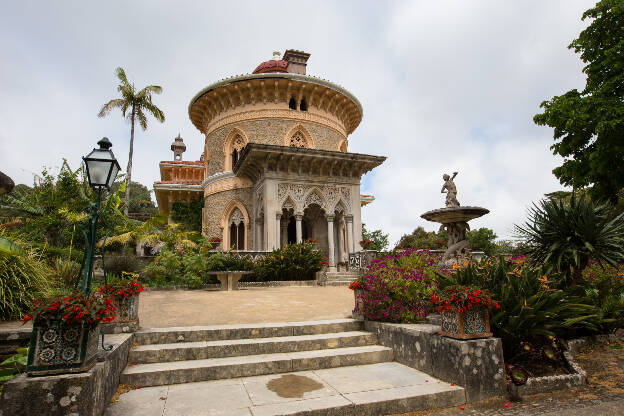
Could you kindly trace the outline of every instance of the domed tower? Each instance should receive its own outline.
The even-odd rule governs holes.
[[[203,193],[204,199],[203,221],[204,233],[209,237],[223,239],[222,247],[243,250],[268,250],[309,238],[315,239],[326,254],[331,267],[347,258],[349,252],[358,251],[361,239],[360,194],[360,176],[384,162],[384,157],[348,153],[348,137],[362,120],[362,108],[357,98],[345,89],[328,81],[305,75],[309,53],[288,49],[281,58],[277,51],[271,59],[258,65],[252,74],[231,77],[212,84],[200,91],[189,103],[190,120],[205,136]]]

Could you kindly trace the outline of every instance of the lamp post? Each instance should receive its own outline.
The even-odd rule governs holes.
[[[87,156],[83,157],[89,185],[98,192],[97,201],[88,208],[89,218],[83,229],[83,233],[85,240],[85,249],[80,273],[76,282],[75,286],[87,294],[91,293],[91,285],[93,274],[93,261],[98,227],[99,211],[101,200],[101,193],[103,188],[110,189],[121,167],[110,149],[113,144],[105,137],[98,141],[99,148],[94,148]]]

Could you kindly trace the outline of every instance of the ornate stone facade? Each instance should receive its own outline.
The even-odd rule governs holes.
[[[335,130],[325,125],[321,125],[300,120],[280,119],[260,119],[240,121],[226,126],[214,131],[206,136],[206,146],[210,151],[210,156],[207,160],[207,177],[226,170],[231,170],[231,165],[227,164],[226,160],[231,154],[230,148],[225,145],[234,130],[243,132],[250,142],[279,145],[287,145],[291,136],[299,132],[310,135],[308,140],[313,146],[312,148],[335,151],[339,151],[342,144],[346,152],[346,136]]]
[[[361,205],[372,201],[372,195],[361,201],[359,190],[361,176],[384,161],[383,157],[348,153],[348,137],[362,120],[362,108],[358,100],[345,89],[328,81],[305,75],[308,53],[287,50],[283,60],[273,59],[259,65],[253,74],[228,78],[204,88],[191,101],[189,108],[190,120],[205,136],[203,159],[204,175],[201,185],[204,199],[203,220],[203,233],[209,237],[222,239],[222,247],[257,251],[270,250],[288,243],[299,242],[306,238],[313,238],[326,255],[331,269],[359,247],[361,236]]]

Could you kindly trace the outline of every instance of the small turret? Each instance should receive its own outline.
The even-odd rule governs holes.
[[[183,141],[179,133],[178,135],[174,140],[174,141],[171,145],[171,149],[174,153],[174,161],[182,161],[182,153],[186,150],[186,146]]]

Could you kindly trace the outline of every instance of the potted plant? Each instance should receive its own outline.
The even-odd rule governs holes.
[[[98,293],[103,296],[111,298],[116,309],[116,316],[113,323],[128,323],[138,329],[139,321],[138,313],[139,307],[139,294],[145,290],[145,286],[137,281],[138,274],[132,273],[122,272],[123,279],[108,285],[103,286],[98,289]]]
[[[363,250],[370,250],[373,246],[373,241],[369,239],[365,239],[359,242],[359,243]]]
[[[69,295],[59,295],[45,302],[35,302],[32,311],[21,320],[25,322],[33,320],[33,329],[28,356],[27,371],[29,375],[45,375],[87,371],[96,363],[98,333],[98,325],[102,322],[110,322],[115,318],[114,313],[115,309],[112,299],[96,294],[87,295],[82,292],[76,292]]]
[[[466,286],[449,286],[441,292],[432,295],[430,300],[433,305],[437,306],[441,316],[441,329],[440,334],[459,339],[468,339],[488,337],[492,336],[489,323],[489,310],[494,309],[499,309],[500,305],[493,299],[488,291],[476,287]]]
[[[355,304],[354,308],[352,312],[352,317],[355,319],[365,319],[360,311],[363,310],[361,297],[363,290],[363,285],[359,279],[354,281],[349,285],[349,289],[354,290],[354,296]]]

